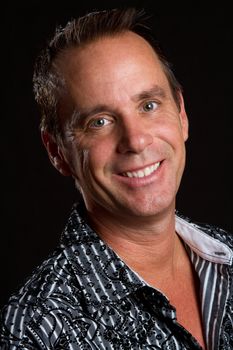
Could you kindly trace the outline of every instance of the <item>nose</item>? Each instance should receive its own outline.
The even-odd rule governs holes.
[[[153,140],[153,136],[151,135],[149,127],[140,123],[138,123],[138,124],[129,122],[124,124],[119,131],[120,134],[118,146],[118,152],[123,154],[126,153],[133,153],[138,154],[144,151],[148,146],[152,144]]]

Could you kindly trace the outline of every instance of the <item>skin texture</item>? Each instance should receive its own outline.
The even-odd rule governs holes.
[[[185,142],[188,137],[188,121],[181,93],[179,106],[175,103],[165,74],[156,54],[148,43],[135,33],[127,32],[120,35],[102,38],[79,49],[73,48],[61,54],[55,63],[65,79],[66,91],[59,105],[59,114],[65,138],[58,143],[46,131],[42,131],[42,138],[54,166],[64,175],[72,175],[83,196],[91,224],[99,234],[122,258],[127,264],[144,278],[148,283],[164,292],[177,308],[178,320],[197,338],[204,349],[204,344],[197,292],[196,277],[184,247],[175,232],[175,200],[185,165]],[[145,168],[149,171],[153,163],[158,168],[145,177],[134,177],[136,174],[142,176]]]
[[[68,165],[81,190],[87,207],[90,212],[107,212],[111,219],[116,218],[116,222],[123,219],[133,226],[134,217],[140,219],[153,217],[174,209],[175,203],[175,196],[178,189],[185,162],[185,153],[184,142],[187,138],[187,120],[182,99],[180,112],[172,96],[166,77],[156,55],[150,46],[140,37],[130,32],[120,36],[102,39],[88,45],[82,49],[73,49],[66,53],[60,58],[59,63],[65,77],[69,93],[65,102],[69,108],[63,111],[63,116],[69,115],[70,106],[78,111],[70,124],[67,117],[63,119],[63,126],[66,131],[66,139],[60,153]],[[141,169],[161,161],[160,167],[152,175],[142,178],[130,178],[122,175],[127,172]]]

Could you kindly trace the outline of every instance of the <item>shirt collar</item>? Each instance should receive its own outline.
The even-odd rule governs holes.
[[[205,232],[198,224],[191,223],[177,215],[176,216],[176,232],[190,248],[192,250],[199,256],[206,260],[210,261],[210,262],[222,264],[231,265],[233,260],[233,253],[231,249],[225,244],[221,242]]]

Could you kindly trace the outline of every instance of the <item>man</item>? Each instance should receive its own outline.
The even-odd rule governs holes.
[[[2,313],[3,320],[1,349],[225,349],[233,349],[233,280],[232,276],[233,252],[233,238],[222,230],[207,225],[200,227],[177,215],[175,211],[175,200],[185,164],[185,142],[188,137],[188,122],[180,86],[165,59],[151,37],[142,14],[133,9],[92,13],[71,22],[64,28],[57,31],[49,46],[38,60],[34,77],[35,96],[42,112],[41,131],[42,139],[52,163],[62,175],[72,175],[84,201],[74,206],[63,235],[60,247],[37,270],[18,294],[12,297]]]

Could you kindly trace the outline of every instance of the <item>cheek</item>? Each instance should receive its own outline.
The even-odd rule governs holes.
[[[94,141],[87,147],[83,148],[79,151],[78,160],[76,163],[76,168],[79,173],[81,172],[87,177],[91,175],[93,177],[97,176],[101,176],[102,174],[107,172],[107,171],[111,166],[111,162],[113,158],[113,153],[112,147],[107,143],[99,140],[95,142]]]
[[[156,136],[160,138],[161,140],[167,144],[168,144],[174,149],[180,148],[183,143],[184,145],[184,139],[182,131],[180,124],[176,121],[166,121],[166,123],[161,122],[161,124],[157,123],[155,130],[155,132]]]
[[[162,116],[164,117],[156,121],[156,122],[153,127],[155,145],[158,139],[164,147],[166,149],[171,151],[172,150],[176,153],[183,150],[184,143],[184,139],[181,126],[177,117],[176,116],[166,117]]]

